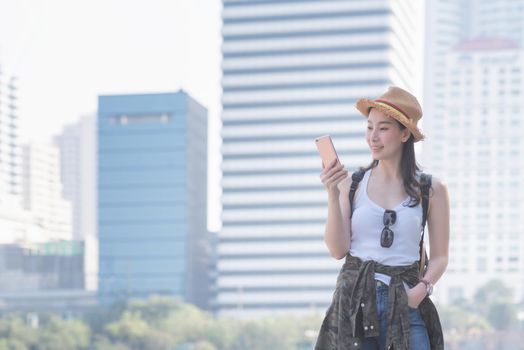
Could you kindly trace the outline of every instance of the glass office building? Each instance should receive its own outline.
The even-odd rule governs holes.
[[[99,294],[101,301],[106,302],[156,294],[177,296],[202,306],[206,301],[198,295],[206,288],[207,269],[199,248],[206,236],[207,140],[207,111],[186,93],[180,91],[175,93],[100,96],[98,108],[98,189],[99,275]]]

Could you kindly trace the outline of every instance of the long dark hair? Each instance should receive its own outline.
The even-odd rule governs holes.
[[[421,201],[420,184],[416,177],[416,173],[421,170],[416,161],[414,146],[414,136],[411,134],[408,140],[403,143],[401,161],[401,176],[402,174],[404,188],[410,199],[408,206],[413,207],[417,206]],[[375,167],[379,164],[379,160],[374,160],[367,167],[362,169],[366,171]],[[397,121],[397,123],[402,131],[405,127],[404,125]]]

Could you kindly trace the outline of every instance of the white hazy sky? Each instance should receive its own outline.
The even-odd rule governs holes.
[[[0,65],[3,71],[12,73],[18,77],[18,101],[23,139],[27,141],[49,141],[53,135],[60,132],[64,124],[75,122],[80,116],[96,113],[97,95],[102,94],[176,91],[182,88],[209,109],[209,135],[208,228],[217,231],[220,226],[220,180],[219,175],[220,159],[220,91],[221,0],[36,0],[0,0]]]

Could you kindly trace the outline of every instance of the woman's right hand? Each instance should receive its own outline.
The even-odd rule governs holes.
[[[340,191],[338,187],[338,183],[343,180],[348,176],[348,171],[344,168],[342,164],[335,160],[325,168],[323,163],[323,170],[320,175],[320,178],[326,190],[330,196],[335,196],[338,198]]]

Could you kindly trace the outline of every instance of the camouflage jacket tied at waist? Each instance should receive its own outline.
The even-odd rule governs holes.
[[[386,339],[386,349],[405,350],[410,350],[409,323],[409,311],[406,291],[403,282],[412,287],[418,283],[418,261],[408,266],[391,266],[383,265],[374,261],[364,261],[348,254],[338,277],[333,299],[321,327],[315,348],[315,350],[337,350],[360,349],[364,337],[375,337],[379,335],[375,287],[375,272],[391,276],[388,299],[388,327]],[[426,296],[418,307],[427,329],[432,350],[440,350],[444,349],[442,329],[437,311],[431,300]]]

